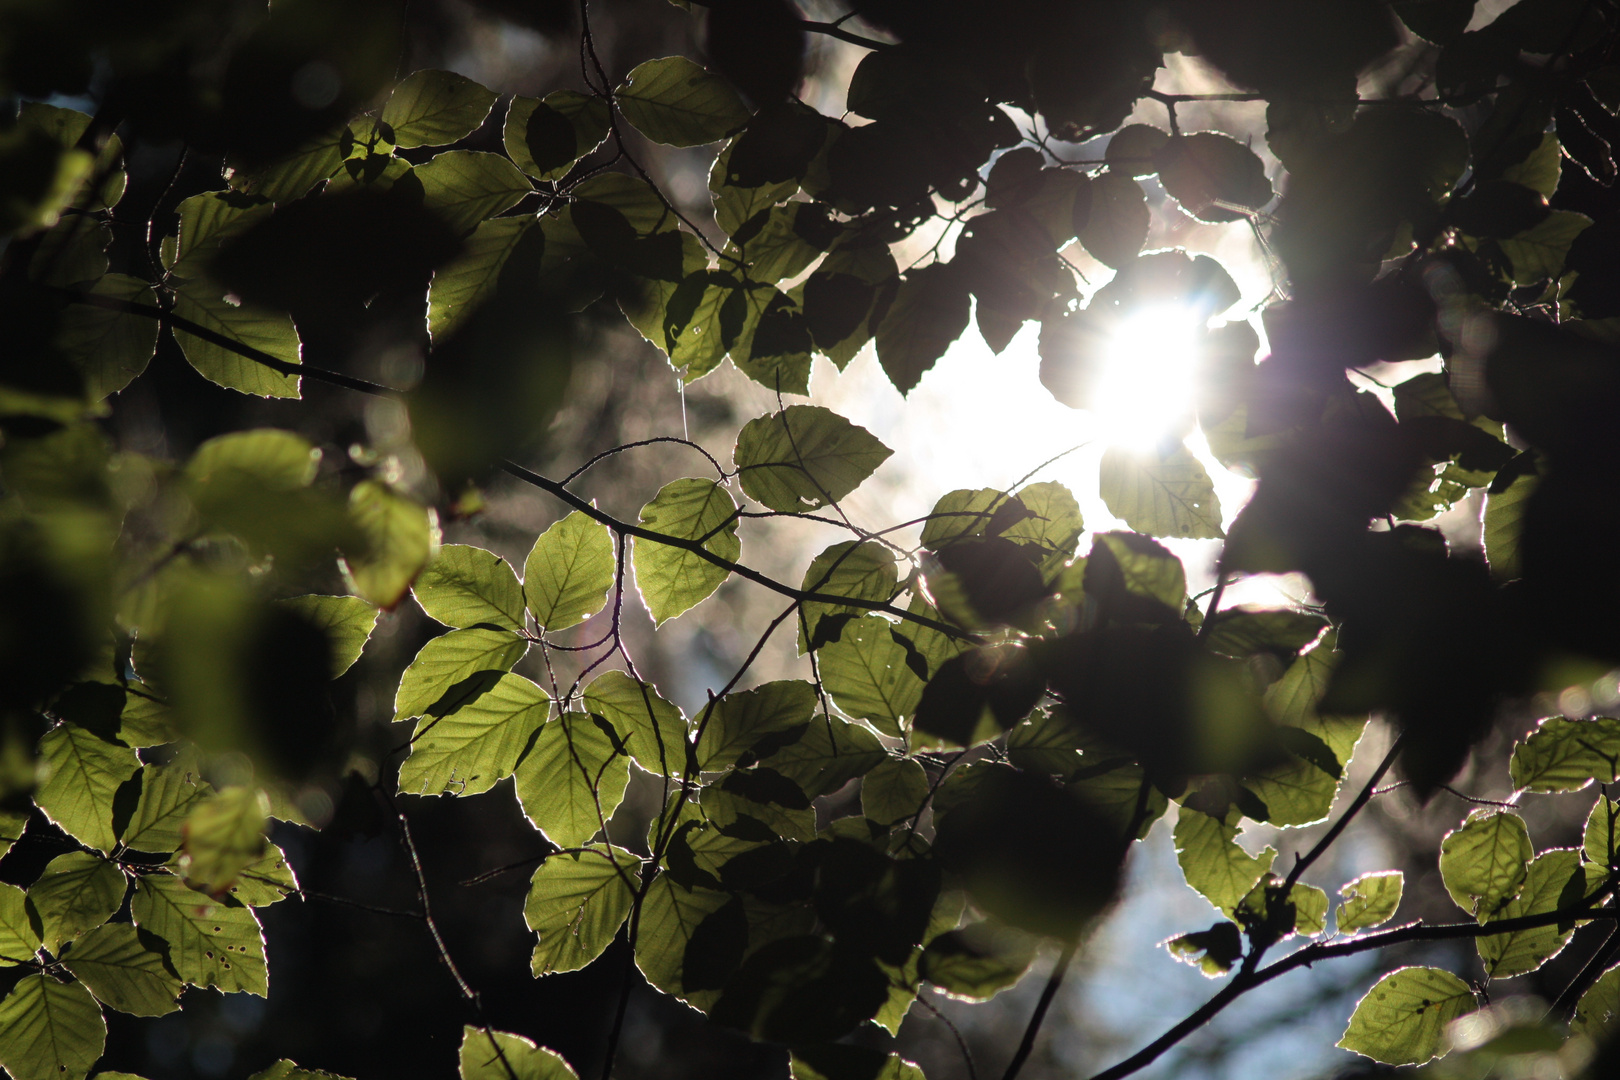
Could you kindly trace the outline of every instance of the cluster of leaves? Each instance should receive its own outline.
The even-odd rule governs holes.
[[[550,845],[525,900],[536,977],[584,968],[622,934],[647,982],[739,1032],[789,1046],[800,1077],[912,1076],[912,1064],[841,1040],[869,1022],[893,1033],[925,987],[980,1001],[1021,978],[1044,938],[1072,951],[1115,894],[1132,844],[1171,809],[1183,875],[1224,917],[1167,945],[1229,983],[1209,1008],[1312,960],[1422,939],[1429,926],[1308,944],[1263,968],[1268,949],[1326,933],[1328,894],[1301,879],[1339,827],[1283,877],[1236,841],[1246,821],[1295,829],[1327,818],[1371,712],[1398,730],[1391,761],[1424,797],[1454,775],[1503,702],[1589,679],[1620,662],[1620,572],[1608,557],[1620,464],[1606,433],[1620,395],[1613,317],[1618,214],[1597,220],[1559,201],[1614,181],[1617,27],[1605,4],[1523,0],[1475,31],[1472,2],[1201,3],[1016,5],[871,3],[843,119],[794,98],[809,30],[791,4],[716,4],[706,20],[712,70],[682,56],[649,59],[610,81],[583,26],[586,89],[509,99],[452,72],[420,70],[392,85],[388,4],[288,4],[236,34],[186,14],[70,35],[29,4],[0,10],[0,85],[26,100],[0,138],[1,305],[10,343],[0,376],[2,832],[56,830],[71,848],[25,889],[0,885],[0,959],[21,974],[0,1006],[0,1063],[16,1078],[88,1075],[105,1042],[103,1007],[149,1017],[175,1010],[185,986],[268,993],[258,908],[302,891],[266,823],[319,824],[322,793],[343,783],[353,744],[329,691],[407,594],[443,626],[402,672],[392,718],[416,726],[377,784],[389,795],[475,797],[510,778],[524,814]],[[1042,384],[1065,404],[1093,409],[1111,334],[1144,307],[1174,303],[1209,323],[1241,298],[1218,262],[1182,251],[1146,252],[1149,178],[1189,217],[1256,228],[1280,258],[1288,285],[1263,314],[1270,355],[1243,318],[1198,331],[1199,381],[1188,416],[1158,450],[1104,454],[1099,492],[1129,531],[1086,534],[1076,499],[1058,483],[946,493],[913,546],[853,524],[792,586],[743,564],[741,518],[835,509],[891,456],[874,435],[819,405],[787,404],[740,427],[729,470],[669,480],[630,522],[517,465],[563,402],[584,313],[616,307],[688,383],[730,362],[776,394],[807,395],[815,355],[843,370],[867,345],[902,394],[974,323],[993,352],[1039,321]],[[1445,840],[1439,870],[1474,936],[1489,979],[1535,971],[1613,894],[1617,870],[1606,794],[1579,849],[1536,852],[1515,812],[1477,813]],[[430,480],[408,489],[393,447],[333,453],[290,431],[251,428],[205,442],[179,464],[116,445],[100,422],[164,347],[213,383],[249,396],[298,399],[306,379],[402,401]],[[760,639],[791,619],[809,676],[740,689],[747,664],[690,717],[636,672],[620,627],[636,594],[656,625],[690,612],[735,575],[791,601]],[[1479,999],[1466,981],[1436,968],[1393,971],[1358,1006],[1341,1045],[1391,1064],[1426,1062]],[[1220,131],[1185,132],[1152,78],[1170,49],[1197,53],[1266,107],[1267,143],[1289,175],[1281,201],[1259,155]],[[536,539],[522,570],[474,545],[439,545],[437,515],[477,506],[475,485],[502,466],[571,510]],[[114,231],[124,190],[123,144],[178,139],[228,161],[216,184],[152,215],[157,245]],[[1620,721],[1550,719],[1514,750],[1517,787],[1556,793],[1619,780]],[[1308,611],[1199,608],[1179,560],[1154,538],[1223,539],[1218,575],[1303,571],[1322,603]],[[714,146],[711,228],[697,226],[650,181],[630,133],[672,147]],[[561,1058],[473,1019],[462,1046],[462,1077],[568,1075]],[[356,345],[391,331],[425,354],[420,381],[397,391],[340,372]],[[1402,42],[1432,59],[1436,93],[1362,102],[1356,77]],[[1375,872],[1342,887],[1336,932],[1371,930],[1398,912],[1401,877]],[[1196,423],[1219,465],[1259,476],[1258,489],[1227,530],[1208,470],[1181,439]],[[1453,549],[1427,521],[1484,490],[1483,558]],[[634,770],[662,793],[643,843],[608,840]],[[1612,969],[1574,996],[1577,1029],[1607,1031],[1620,982]],[[513,671],[532,648],[581,653],[581,675],[548,688]],[[1445,366],[1374,394],[1349,373],[1440,354]],[[1061,252],[1074,242],[1116,275],[1090,294]],[[1111,133],[1100,163],[1064,162],[1051,144]],[[36,99],[86,91],[99,64],[94,117]],[[1169,108],[1168,129],[1124,122],[1143,97]],[[940,239],[903,272],[897,254],[926,226]],[[593,619],[607,631],[589,643],[554,637]],[[224,65],[180,63],[224,43]]]

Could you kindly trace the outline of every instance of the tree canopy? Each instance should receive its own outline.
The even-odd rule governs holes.
[[[1117,899],[1133,850],[1161,818],[1212,920],[1162,944],[1221,985],[1206,1004],[1095,1079],[1135,1074],[1248,992],[1309,964],[1436,941],[1472,941],[1469,964],[1389,966],[1347,1017],[1339,1045],[1376,1062],[1467,1076],[1603,1073],[1620,994],[1615,945],[1594,938],[1541,1017],[1503,1001],[1591,923],[1613,926],[1620,878],[1608,785],[1619,782],[1620,635],[1620,204],[1613,195],[1620,130],[1620,9],[1607,0],[862,0],[676,0],[691,55],[605,55],[591,20],[648,18],[651,4],[489,5],[579,56],[566,80],[535,97],[403,60],[424,16],[399,0],[166,1],[4,0],[0,29],[0,598],[0,1065],[16,1080],[90,1077],[115,1026],[188,1008],[208,991],[265,997],[299,949],[264,933],[275,904],[349,905],[358,938],[393,918],[416,936],[417,975],[456,994],[462,1080],[613,1076],[630,998],[642,981],[726,1030],[787,1049],[799,1080],[915,1080],[887,1038],[928,994],[983,1002],[1038,968],[1047,981],[1004,1075],[1019,1074],[1075,953]],[[1035,322],[1044,391],[1074,409],[1105,413],[1123,328],[1172,309],[1191,321],[1166,433],[1101,453],[1097,491],[1123,529],[1088,529],[1074,493],[1056,481],[942,491],[885,521],[856,520],[843,505],[895,452],[811,393],[866,356],[907,396],[964,335],[1000,354]],[[434,807],[513,792],[533,856],[489,872],[532,874],[523,905],[536,981],[596,968],[609,1004],[587,1059],[561,1024],[517,1033],[464,968],[477,928],[444,933],[421,823]],[[686,386],[729,364],[775,398],[773,411],[737,420],[729,458],[669,429],[586,458],[555,437],[581,383],[622,370],[626,321]],[[1461,914],[1412,916],[1398,869],[1328,881],[1320,861],[1350,822],[1397,783],[1420,802],[1441,796],[1476,751],[1510,774],[1513,800],[1474,808],[1439,845],[1437,874]],[[779,604],[699,706],[683,708],[631,627],[699,620],[728,581]],[[404,905],[377,905],[299,861],[320,833],[401,844],[412,881]],[[1203,251],[1143,248],[1167,215],[1251,235],[1276,282],[1254,312],[1226,266]],[[803,519],[823,538],[786,578],[762,567],[760,520]],[[550,526],[473,544],[494,493],[521,489]],[[590,474],[629,454],[647,454],[658,480],[629,513]],[[1308,605],[1221,606],[1235,580],[1302,573]],[[1217,543],[1214,587],[1195,596],[1168,539]],[[1263,140],[1190,122],[1209,101],[1252,104]],[[394,665],[376,644],[415,605],[434,626]],[[850,65],[840,109],[818,109],[805,80],[836,56]],[[1191,57],[1224,86],[1201,94],[1164,88],[1165,65]],[[772,638],[795,639],[796,675],[761,681],[755,662]],[[319,1076],[293,1039],[255,1079]],[[1211,467],[1257,480],[1242,508],[1221,507]],[[1583,810],[1599,787],[1580,839],[1537,824]],[[697,161],[708,192],[679,194],[672,176]],[[1264,825],[1281,838],[1256,855],[1237,836]]]

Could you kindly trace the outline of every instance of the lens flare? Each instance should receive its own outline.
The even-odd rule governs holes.
[[[1192,409],[1201,319],[1195,312],[1178,305],[1156,305],[1136,311],[1122,320],[1110,340],[1096,402],[1096,416],[1105,439],[1111,444],[1146,450],[1156,446]]]

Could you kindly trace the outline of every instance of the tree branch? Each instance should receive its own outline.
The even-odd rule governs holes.
[[[1066,944],[1049,976],[1040,998],[1011,1061],[1003,1075],[1003,1080],[1014,1080],[1032,1051],[1034,1043],[1051,1003],[1076,953],[1079,937]]]

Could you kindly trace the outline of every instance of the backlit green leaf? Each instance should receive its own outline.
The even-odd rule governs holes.
[[[1583,846],[1588,860],[1599,867],[1612,868],[1620,863],[1615,850],[1616,846],[1614,823],[1620,818],[1620,802],[1601,796],[1590,812],[1585,828]]]
[[[262,789],[251,786],[236,785],[224,788],[197,803],[190,812],[182,830],[184,840],[178,864],[187,885],[201,892],[218,896],[228,891],[240,872],[263,856],[268,845],[265,836],[271,801]]]
[[[246,304],[225,295],[223,288],[205,278],[178,284],[174,298],[173,315],[288,364],[301,364],[299,336],[289,315]],[[186,359],[203,377],[222,386],[249,394],[267,397],[299,398],[300,377],[296,374],[286,374],[234,352],[224,346],[175,326],[172,331]]]
[[[101,1011],[88,990],[82,984],[61,982],[43,973],[23,977],[0,1004],[0,1063],[14,1080],[83,1080],[105,1048],[106,1026]]]
[[[269,906],[299,892],[297,879],[281,848],[274,844],[266,844],[266,850],[260,858],[243,868],[229,890],[229,896],[243,904],[252,907]],[[279,808],[273,808],[273,816],[283,816]]]
[[[32,960],[42,943],[41,935],[35,924],[38,917],[30,914],[27,894],[15,885],[0,884],[0,966],[11,966]]]
[[[930,781],[920,762],[906,758],[890,758],[863,775],[861,787],[862,812],[866,818],[884,825],[908,822],[916,817],[931,792]]]
[[[124,898],[127,882],[123,872],[114,864],[84,852],[71,852],[53,859],[28,891],[28,896],[43,926],[42,940],[46,948],[54,953],[59,952],[64,943],[105,922],[119,910]]]
[[[42,737],[39,744],[44,777],[34,797],[37,804],[56,824],[87,845],[111,852],[117,840],[113,827],[114,798],[118,788],[141,768],[132,749],[103,739],[71,723],[62,723]]]
[[[149,931],[169,944],[169,961],[184,983],[201,987],[216,986],[224,992],[245,992],[263,997],[269,992],[262,931],[254,911],[231,900],[216,900],[186,887],[179,878],[157,872],[140,877],[130,907],[136,926]]]
[[[686,477],[667,484],[640,512],[640,524],[647,529],[697,544],[719,558],[734,562],[742,552],[736,533],[736,504],[728,492],[716,482]],[[638,537],[634,543],[633,560],[638,588],[656,625],[683,613],[711,595],[729,575],[729,570],[715,565],[692,550]]]
[[[636,129],[653,141],[675,146],[693,146],[719,141],[748,121],[749,111],[729,83],[682,56],[671,56],[644,62],[633,69],[613,94],[623,114]]]
[[[546,631],[558,631],[578,624],[601,610],[615,581],[616,563],[613,539],[607,527],[577,510],[552,525],[538,537],[525,563],[523,591],[537,624]]]
[[[160,320],[125,311],[111,310],[89,304],[73,304],[63,309],[54,344],[83,375],[87,397],[97,401],[125,388],[145,370],[155,351]],[[106,274],[96,281],[90,292],[124,302],[138,303],[156,311],[155,291],[143,280],[120,274]]]
[[[421,795],[470,795],[487,791],[498,781],[511,774],[528,743],[548,715],[551,700],[542,688],[524,677],[503,673],[481,696],[442,716],[424,716],[418,723],[407,759],[400,765],[399,784],[400,792]]]
[[[1156,451],[1136,452],[1120,447],[1110,447],[1103,455],[1099,480],[1101,496],[1110,511],[1137,532],[1153,536],[1207,539],[1223,537],[1220,508],[1213,483],[1203,465],[1179,442],[1163,454]]]
[[[1581,1034],[1599,1043],[1613,1030],[1616,1020],[1620,1020],[1620,965],[1606,970],[1581,997],[1575,1009],[1570,1028],[1571,1034]]]
[[[428,641],[405,670],[395,700],[395,722],[425,715],[443,716],[489,688],[498,674],[509,671],[528,650],[528,641],[509,631],[477,627],[453,631]],[[492,673],[489,678],[470,685],[462,685],[480,673]]]
[[[594,838],[622,800],[628,779],[628,758],[616,744],[617,734],[610,735],[587,713],[568,713],[541,726],[532,745],[514,770],[517,796],[529,820],[559,847],[577,847]]]
[[[593,846],[581,853],[556,854],[548,858],[534,873],[524,905],[524,917],[528,927],[539,935],[531,963],[534,976],[582,969],[605,950],[630,912],[635,888],[639,886],[640,859],[622,850]]]
[[[689,943],[702,921],[731,900],[730,894],[701,888],[690,890],[678,884],[665,872],[659,874],[648,889],[641,913],[640,931],[636,942],[635,955],[637,966],[650,983],[664,992],[677,996],[699,1008],[706,1008],[719,996],[717,991],[686,992],[682,977]]]
[[[1553,210],[1541,223],[1512,237],[1498,241],[1502,251],[1511,262],[1513,283],[1520,285],[1529,285],[1548,278],[1557,278],[1562,274],[1571,243],[1593,222],[1591,218],[1573,211]]]
[[[1459,828],[1447,834],[1442,841],[1439,866],[1444,884],[1455,902],[1471,915],[1476,915],[1482,920],[1493,915],[1500,907],[1517,894],[1524,882],[1533,850],[1525,823],[1517,813],[1478,811]]]
[[[654,775],[676,775],[684,768],[687,722],[679,708],[659,695],[654,687],[638,681],[621,671],[608,671],[599,676],[584,689],[585,712],[600,716],[624,736],[631,758]]]
[[[524,628],[524,592],[511,566],[492,552],[474,546],[455,544],[443,546],[411,586],[419,603],[431,618],[452,627],[465,628],[480,624],[490,624],[519,632]]]
[[[783,679],[747,691],[733,692],[715,702],[695,717],[701,733],[697,740],[696,759],[703,771],[716,771],[733,765],[743,753],[765,736],[791,729],[810,720],[817,704],[815,689],[809,682]]]
[[[345,576],[355,594],[386,611],[395,607],[438,549],[439,533],[435,512],[377,480],[364,480],[352,489],[349,500],[349,517],[364,539],[364,549],[344,557]]]
[[[508,156],[525,172],[539,180],[554,181],[562,178],[578,159],[595,149],[608,135],[611,125],[610,106],[601,97],[572,90],[557,90],[540,100],[515,96],[508,111],[503,130],[503,140]]]
[[[1400,870],[1362,874],[1338,890],[1343,899],[1336,916],[1336,926],[1339,933],[1349,933],[1378,926],[1386,922],[1395,915],[1402,897],[1404,876]]]
[[[194,807],[212,793],[212,788],[201,778],[195,754],[183,753],[166,765],[142,765],[140,797],[135,810],[121,837],[122,843],[133,850],[158,853],[178,850],[182,842],[182,826]]]
[[[845,541],[831,545],[814,559],[807,570],[801,586],[805,591],[883,602],[891,600],[897,590],[898,576],[896,557],[891,549],[874,541]],[[830,615],[860,615],[866,610],[855,606],[808,602],[803,605],[798,648],[802,655],[817,638],[817,631],[822,619]]]
[[[429,161],[414,168],[412,174],[421,184],[423,191],[423,205],[444,219],[451,229],[459,233],[469,232],[479,223],[511,207],[533,190],[531,184],[515,166],[501,155],[479,151],[454,150],[439,154]]]
[[[1248,854],[1236,841],[1241,814],[1235,809],[1230,810],[1227,821],[1223,821],[1203,812],[1183,807],[1178,814],[1173,834],[1178,860],[1188,884],[1230,918],[1238,905],[1268,870],[1275,857],[1275,850],[1267,846],[1258,856]]]
[[[360,597],[311,594],[276,601],[296,612],[305,620],[324,630],[331,645],[333,664],[331,675],[334,679],[349,669],[358,659],[375,627],[379,614],[377,608]]]
[[[489,219],[480,223],[464,241],[461,252],[449,262],[435,270],[429,294],[428,329],[436,342],[455,331],[482,304],[492,298],[508,261],[536,221],[530,215]]]
[[[88,932],[67,947],[63,959],[68,970],[89,988],[98,1000],[119,1011],[139,1016],[160,1016],[176,1011],[183,983],[167,964],[163,943],[154,937],[143,938],[135,926],[128,923],[107,923]]]
[[[1501,907],[1498,913],[1486,922],[1547,913],[1584,896],[1585,875],[1580,864],[1580,852],[1573,849],[1553,849],[1538,856],[1531,862],[1520,893]],[[1487,975],[1492,978],[1508,978],[1535,970],[1561,950],[1573,934],[1573,924],[1561,924],[1481,937],[1475,941]],[[1575,898],[1567,895],[1572,878],[1577,882]]]
[[[531,1040],[514,1034],[467,1025],[464,1029],[463,1038],[459,1053],[459,1080],[575,1080],[576,1073],[561,1056],[554,1051],[538,1046]]]
[[[793,740],[763,759],[761,763],[791,780],[811,799],[839,790],[850,780],[867,772],[889,758],[888,754],[878,739],[865,727],[834,717],[823,715],[811,719]],[[779,735],[785,741],[796,729],[788,729]]]
[[[1515,579],[1522,573],[1519,550],[1524,517],[1532,494],[1540,482],[1540,477],[1534,468],[1519,473],[1502,491],[1490,490],[1485,499],[1483,542],[1492,577],[1502,581]]]
[[[1147,237],[1150,215],[1141,187],[1127,175],[1109,171],[1093,179],[1091,186],[1091,207],[1087,222],[1079,231],[1079,240],[1089,254],[1103,264],[1117,270],[1123,267],[1138,255]]]
[[[1595,781],[1604,784],[1620,781],[1620,719],[1601,717],[1573,720],[1561,717],[1541,720],[1540,726],[1515,746],[1510,765],[1514,785],[1519,789],[1547,793],[1579,791]]]
[[[1018,982],[1036,957],[1036,940],[1028,935],[991,922],[980,922],[939,935],[929,942],[919,962],[919,972],[922,978],[959,1000],[983,1001]]]
[[[866,430],[819,406],[798,405],[749,422],[741,431],[734,454],[744,492],[773,510],[796,513],[816,509],[844,498],[873,473],[893,452]]]
[[[872,615],[853,620],[844,626],[839,639],[821,648],[819,668],[824,687],[841,710],[850,716],[871,721],[882,733],[898,737],[903,733],[903,724],[915,714],[926,684],[908,664],[908,650],[890,633],[895,626],[884,617]]]
[[[496,93],[452,71],[420,70],[412,73],[396,86],[382,112],[382,122],[392,127],[394,143],[401,148],[447,145],[456,142],[470,134],[483,123],[496,99]]]
[[[1383,977],[1358,1003],[1345,1033],[1337,1045],[1388,1065],[1421,1064],[1442,1053],[1444,1032],[1450,1023],[1478,1008],[1472,989],[1458,977],[1437,968],[1404,967]]]

